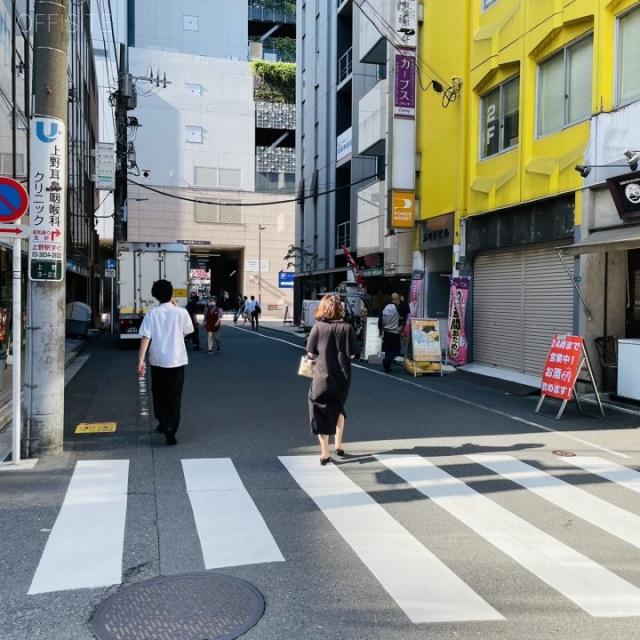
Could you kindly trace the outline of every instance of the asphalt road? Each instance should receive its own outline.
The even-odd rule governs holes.
[[[303,344],[299,337],[264,329],[259,333],[224,324],[222,353],[190,352],[178,445],[170,448],[155,431],[147,390],[135,374],[137,353],[104,336],[83,353],[84,365],[66,387],[65,450],[62,456],[41,459],[34,467],[0,474],[0,638],[10,640],[86,640],[94,637],[89,622],[95,609],[110,595],[149,578],[207,571],[248,581],[263,594],[267,608],[259,622],[242,637],[251,640],[309,639],[392,640],[550,639],[611,640],[640,638],[640,448],[637,437],[638,416],[610,412],[606,421],[580,415],[570,405],[561,421],[534,413],[536,397],[510,394],[451,375],[414,378],[401,371],[386,376],[379,366],[357,365],[347,409],[346,457],[322,469],[318,463],[319,449],[309,431],[306,399],[308,381],[295,375]],[[75,434],[78,423],[116,422],[115,433]]]

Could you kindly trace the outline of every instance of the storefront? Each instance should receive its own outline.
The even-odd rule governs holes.
[[[471,308],[472,328],[467,327],[471,340],[472,361],[478,364],[536,376],[541,375],[553,333],[572,333],[574,326],[573,264],[569,263],[570,277],[555,248],[573,243],[574,196],[552,199],[471,218],[466,221],[465,267],[460,273],[471,276]]]

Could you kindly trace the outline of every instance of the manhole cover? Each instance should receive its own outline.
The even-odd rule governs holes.
[[[552,453],[557,456],[564,457],[575,457],[576,454],[570,451],[562,450],[554,450]]]
[[[264,599],[258,590],[248,583],[228,576],[204,574],[189,574],[156,578],[133,585],[110,597],[99,606],[91,620],[94,633],[102,640],[193,640],[229,640],[239,637],[255,625],[264,613]]]

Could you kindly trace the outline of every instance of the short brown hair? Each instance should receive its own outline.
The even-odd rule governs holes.
[[[331,293],[325,295],[322,299],[315,313],[315,319],[332,321],[344,318],[345,314],[340,295]]]

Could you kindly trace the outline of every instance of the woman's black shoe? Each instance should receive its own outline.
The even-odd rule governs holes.
[[[332,461],[331,457],[327,457],[329,458],[320,458],[320,462],[321,466],[325,466],[330,462]]]

